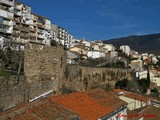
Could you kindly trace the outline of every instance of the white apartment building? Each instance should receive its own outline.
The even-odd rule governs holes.
[[[19,2],[16,0],[0,0],[0,42],[0,46],[3,47],[6,45],[7,41],[13,42],[17,42],[26,43],[30,41],[35,42],[43,43],[49,45],[50,45],[51,41],[54,40],[63,45],[65,45],[69,48],[71,45],[73,37],[70,33],[69,35],[67,31],[63,28],[56,25],[53,27],[51,20],[47,18],[40,15],[34,14],[31,11],[31,7],[23,3]]]
[[[121,47],[120,45],[120,50],[122,50],[122,52],[123,52],[129,56],[130,54],[131,49],[130,48],[128,45],[122,45]]]
[[[87,53],[87,57],[95,59],[98,58],[100,58],[102,55],[100,51],[88,51]]]
[[[0,40],[1,38],[0,42],[1,40],[0,44],[1,48],[7,47],[8,43],[7,45],[8,41],[10,41],[13,31],[13,26],[14,10],[14,6],[15,0],[0,0]]]

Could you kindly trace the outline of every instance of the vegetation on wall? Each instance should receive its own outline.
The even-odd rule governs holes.
[[[10,71],[16,74],[17,73],[18,75],[18,70],[20,74],[23,74],[23,70],[24,58],[24,53],[23,51],[19,51],[13,50],[10,48],[9,48],[4,51],[0,50],[0,58],[3,62],[0,63],[3,64],[4,67],[2,68],[4,69],[3,74],[4,72],[5,71]]]

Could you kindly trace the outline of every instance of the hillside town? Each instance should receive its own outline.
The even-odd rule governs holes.
[[[115,46],[111,44],[106,44],[101,40],[86,40],[85,38],[79,39],[75,38],[69,31],[62,27],[53,23],[51,19],[34,13],[32,13],[32,7],[16,0],[0,0],[0,119],[5,120],[11,119],[14,120],[39,120],[43,119],[54,120],[131,120],[160,120],[160,54],[140,53],[134,50],[128,45]],[[93,70],[90,75],[85,72],[88,68]],[[116,81],[112,82],[112,80],[115,76],[119,76]],[[69,66],[75,66],[75,69],[69,70]],[[106,70],[106,74],[104,71],[98,73],[99,69]],[[83,67],[79,71],[77,66],[78,66]],[[122,73],[118,73],[117,70],[122,71]],[[131,80],[130,78],[125,76],[131,76]],[[78,84],[81,83],[82,87]],[[96,78],[93,80],[90,78]]]

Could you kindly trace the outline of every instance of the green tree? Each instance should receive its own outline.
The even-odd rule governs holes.
[[[147,81],[146,79],[140,79],[142,80],[138,80],[139,86],[139,90],[141,91],[139,91],[141,94],[145,94],[146,93],[148,88]]]
[[[139,83],[135,80],[131,80],[133,81],[128,81],[126,89],[129,91],[135,92],[139,92]]]
[[[151,90],[151,96],[157,98],[159,98],[159,91],[155,88]]]
[[[147,72],[147,80],[146,78],[147,82],[147,86],[149,89],[150,85],[150,74],[148,69]]]
[[[122,89],[126,89],[128,82],[128,80],[127,79],[123,79],[123,80],[118,81],[115,83],[115,87],[118,88]]]

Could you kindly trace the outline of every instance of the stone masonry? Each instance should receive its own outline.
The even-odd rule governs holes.
[[[54,93],[59,93],[61,92],[62,84],[62,80],[64,76],[64,72],[66,63],[66,54],[62,46],[57,46],[59,47],[53,46],[55,47],[40,45],[32,44],[28,44],[25,49],[24,69],[26,78],[26,80],[29,84],[30,88],[29,100],[35,98],[35,96],[40,96],[40,95],[49,91],[51,91]]]

